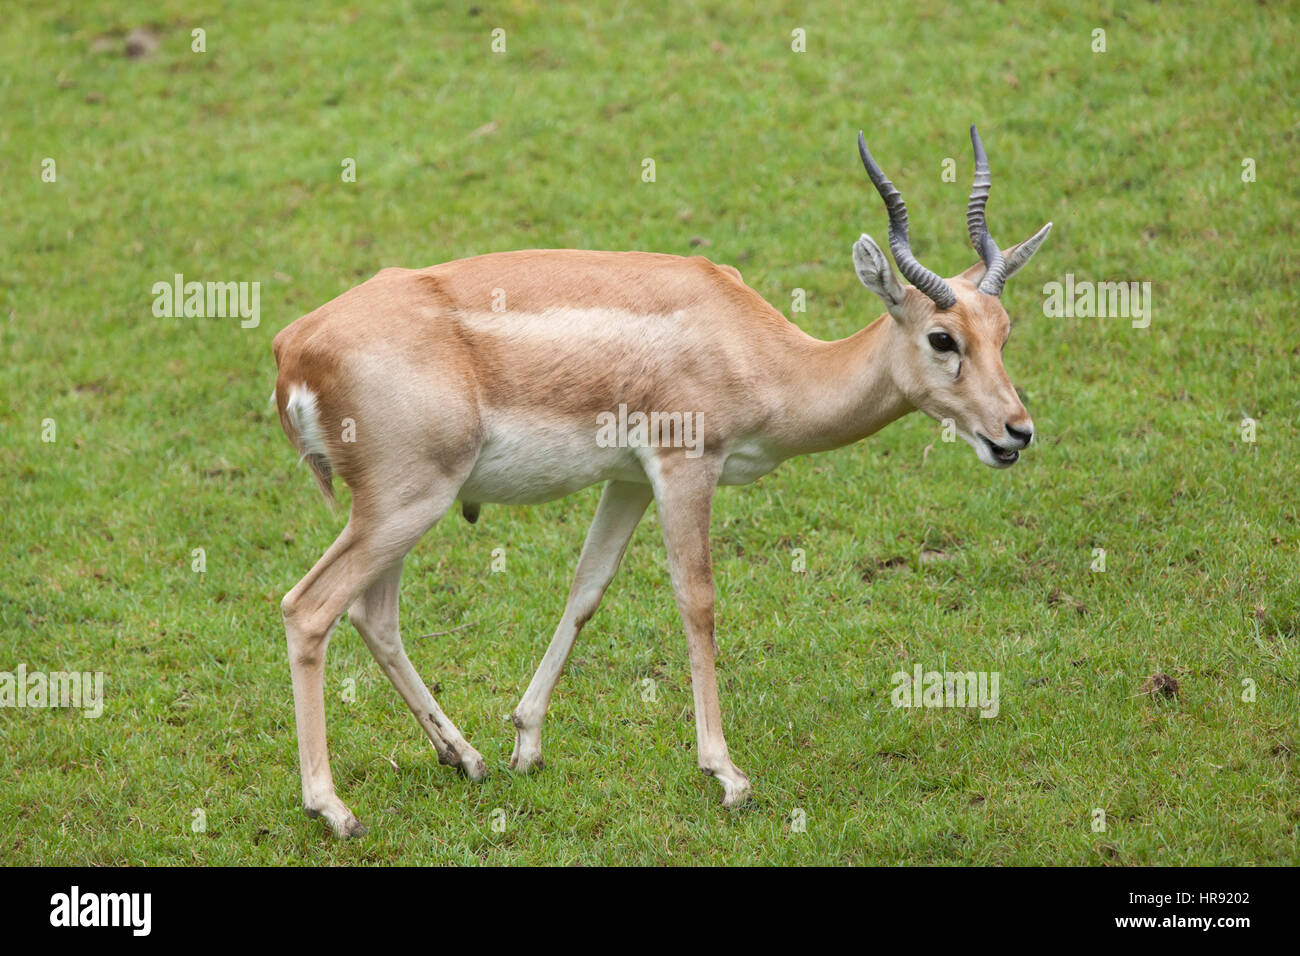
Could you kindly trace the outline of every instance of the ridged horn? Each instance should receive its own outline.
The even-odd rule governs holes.
[[[987,227],[985,211],[991,185],[991,174],[986,152],[975,125],[971,125],[970,130],[975,161],[975,172],[967,212],[967,224],[972,245],[986,265],[986,272],[978,287],[980,292],[1000,297],[1008,272],[1008,267],[1000,248],[991,236]]]
[[[861,159],[872,182],[884,201],[889,217],[889,243],[891,252],[902,275],[941,309],[947,309],[956,303],[956,296],[945,280],[919,263],[911,252],[908,233],[908,218],[905,204],[899,192],[874,160],[865,143],[865,138],[860,130],[858,144]]]

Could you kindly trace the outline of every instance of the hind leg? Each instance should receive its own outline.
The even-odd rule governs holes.
[[[398,501],[385,501],[379,496],[356,496],[348,525],[307,575],[285,597],[282,603],[293,688],[304,806],[309,815],[323,817],[339,837],[362,834],[365,829],[336,794],[329,765],[326,739],[323,682],[325,654],[330,634],[345,610],[387,569],[397,564],[452,503],[457,484],[444,481],[439,489]]]
[[[464,738],[452,722],[446,717],[411,663],[401,641],[398,623],[399,588],[403,561],[399,561],[380,574],[348,611],[349,617],[384,672],[403,698],[434,746],[441,764],[458,767],[472,780],[479,781],[486,776],[486,765],[482,757]]]

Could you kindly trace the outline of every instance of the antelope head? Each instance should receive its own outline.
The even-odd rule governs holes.
[[[884,201],[889,217],[889,248],[908,287],[903,284],[876,243],[864,233],[853,247],[854,264],[861,282],[883,300],[891,317],[887,349],[896,386],[912,405],[939,421],[950,420],[983,463],[1000,469],[1012,466],[1033,437],[1033,424],[1003,366],[1002,351],[1010,332],[1010,320],[1000,300],[1004,282],[1030,259],[1052,228],[1050,222],[1029,239],[1003,252],[991,236],[984,217],[991,181],[987,156],[975,126],[970,127],[976,170],[967,213],[968,235],[981,260],[957,276],[945,279],[921,265],[910,251],[907,210],[900,194],[871,156],[860,132],[857,146],[868,174]]]

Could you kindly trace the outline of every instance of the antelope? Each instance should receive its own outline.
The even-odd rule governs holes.
[[[715,670],[715,590],[710,557],[710,516],[716,487],[751,483],[788,458],[857,443],[913,409],[952,423],[985,465],[1007,469],[1033,439],[1033,425],[1002,365],[1010,320],[999,299],[1004,284],[1038,250],[1052,224],[1004,252],[991,237],[984,217],[991,179],[983,143],[972,125],[975,174],[967,212],[968,236],[981,261],[947,280],[923,267],[911,253],[905,203],[858,136],[859,155],[888,212],[890,249],[905,286],[873,239],[863,233],[851,249],[857,277],[882,300],[887,312],[845,340],[824,342],[805,334],[745,283],[737,269],[704,259],[638,252],[531,250],[482,255],[417,270],[390,267],[284,328],[273,340],[278,373],[274,397],[283,428],[329,500],[337,473],[353,496],[346,527],[283,601],[305,810],[345,838],[366,830],[335,792],[327,753],[323,692],[324,657],[331,632],[345,613],[434,746],[439,761],[478,781],[486,775],[486,763],[440,708],[404,652],[398,625],[399,583],[406,554],[458,502],[471,523],[484,503],[525,504],[554,500],[600,482],[604,485],[558,626],[512,718],[516,734],[509,767],[525,773],[542,766],[541,733],[549,702],[578,634],[596,611],[646,508],[656,501],[672,588],[688,644],[700,770],[722,783],[724,807],[747,800],[751,781],[731,760],[723,730]],[[614,413],[694,415],[699,437],[693,449],[669,440],[597,442],[598,421]]]

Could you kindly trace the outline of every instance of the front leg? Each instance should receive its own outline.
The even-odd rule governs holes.
[[[694,699],[699,768],[719,780],[724,788],[723,806],[742,804],[750,794],[750,779],[732,763],[723,733],[714,658],[715,654],[714,626],[715,592],[712,572],[709,532],[712,500],[721,466],[710,458],[688,459],[678,450],[665,449],[649,468],[668,558],[672,584],[688,642]]]
[[[649,503],[652,491],[643,484],[613,481],[606,485],[582,550],[562,619],[528,688],[512,717],[516,728],[516,742],[509,766],[524,773],[542,765],[540,738],[543,721],[556,684],[580,630],[596,611],[606,589],[611,582],[634,531]]]

